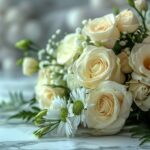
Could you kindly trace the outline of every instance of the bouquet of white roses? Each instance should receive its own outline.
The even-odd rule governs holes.
[[[35,97],[39,106],[37,113],[34,117],[34,122],[40,128],[33,133],[39,137],[40,137],[49,133],[54,135],[65,136],[74,136],[79,128],[84,128],[92,134],[95,135],[109,135],[118,133],[122,129],[126,122],[136,125],[147,122],[142,118],[146,118],[150,108],[150,39],[149,32],[146,25],[146,13],[148,10],[148,6],[145,0],[128,0],[129,5],[136,10],[137,14],[133,11],[128,9],[120,12],[118,9],[115,14],[109,14],[99,18],[86,20],[82,21],[82,26],[76,29],[75,33],[66,34],[63,39],[59,40],[61,31],[57,30],[55,34],[50,38],[45,49],[40,50],[34,43],[29,40],[23,40],[18,42],[16,46],[24,51],[24,57],[22,62],[23,66],[23,73],[30,76],[34,73],[38,72],[38,78],[35,90]]]

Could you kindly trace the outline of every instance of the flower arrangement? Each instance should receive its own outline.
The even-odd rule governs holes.
[[[23,116],[26,120],[26,115],[31,118],[33,117],[34,123],[40,128],[33,133],[39,137],[46,135],[54,135],[71,137],[75,135],[78,129],[82,128],[94,135],[110,135],[118,133],[124,127],[125,123],[129,125],[137,125],[137,130],[133,129],[133,135],[144,135],[145,137],[143,142],[150,140],[150,133],[146,133],[150,127],[148,123],[150,120],[149,114],[150,106],[150,37],[146,22],[146,13],[148,10],[148,5],[145,0],[128,0],[128,4],[133,8],[130,10],[128,9],[120,12],[117,8],[114,14],[109,14],[99,18],[94,19],[84,20],[81,27],[76,29],[75,33],[66,34],[61,40],[61,30],[57,30],[55,34],[50,38],[45,49],[40,50],[35,43],[29,40],[22,40],[16,43],[16,47],[23,50],[24,54],[24,58],[20,59],[17,63],[22,63],[23,67],[23,73],[28,76],[38,72],[38,76],[37,83],[35,87],[35,99],[33,103],[29,102],[29,106],[33,109],[27,114],[24,110],[24,113],[17,114],[13,117]],[[138,128],[142,123],[148,127],[142,133]],[[38,106],[34,107],[37,102]]]

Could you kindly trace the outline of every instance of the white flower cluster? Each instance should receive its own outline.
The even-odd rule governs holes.
[[[77,28],[75,33],[68,34],[56,45],[56,49],[51,52],[47,53],[47,56],[52,55],[52,59],[55,59],[55,63],[46,66],[39,70],[39,76],[36,88],[36,97],[39,102],[41,109],[47,109],[48,110],[46,118],[50,120],[60,120],[55,130],[58,135],[65,135],[67,136],[74,135],[79,127],[84,127],[97,130],[99,134],[103,135],[114,134],[120,131],[123,127],[131,111],[131,106],[133,102],[137,105],[137,107],[143,111],[148,111],[150,108],[150,37],[143,20],[143,27],[141,24],[135,14],[130,10],[125,10],[116,15],[111,14],[91,20],[84,20],[82,28]],[[142,15],[141,11],[146,11],[146,5],[145,1],[140,1],[136,0],[136,2],[130,1],[130,5],[132,6]],[[55,86],[55,78],[52,77],[57,75],[57,79],[63,76]],[[59,66],[65,68],[66,72],[56,68]],[[29,67],[29,65],[24,65],[24,67]],[[64,84],[60,84],[62,80]],[[57,37],[52,36],[53,39]],[[34,64],[32,62],[31,68]]]

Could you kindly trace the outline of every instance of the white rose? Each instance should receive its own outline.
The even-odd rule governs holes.
[[[79,56],[81,54],[82,50],[82,41],[85,41],[84,36],[80,34],[74,33],[72,34],[70,34],[66,35],[64,39],[63,39],[58,47],[57,52],[57,62],[60,64],[69,64],[73,62],[75,58]]]
[[[99,42],[103,44],[105,46],[109,48],[113,48],[113,47],[118,39],[120,38],[120,34],[116,26],[116,19],[114,15],[112,14],[108,14],[110,15],[107,15],[103,17],[94,19],[95,20],[89,20],[89,21],[85,26],[83,29],[83,33],[90,37],[91,40],[95,42]]]
[[[23,74],[27,76],[30,76],[38,71],[38,61],[36,59],[29,57],[25,57],[23,61]]]
[[[142,43],[144,44],[140,44],[134,45],[136,46],[132,49],[129,59],[129,63],[132,68],[134,71],[134,73],[132,73],[132,78],[136,80],[140,80],[141,82],[146,84],[150,86],[150,44],[146,44]]]
[[[124,81],[124,75],[121,71],[120,66],[120,61],[119,59],[114,53],[111,49],[108,49],[104,47],[102,47],[88,46],[76,62],[75,61],[73,72],[74,70],[74,73],[77,78],[77,82],[79,82],[83,87],[90,88],[95,88],[99,83],[100,82],[106,80],[111,80],[116,81],[120,83],[123,83]]]
[[[118,56],[120,59],[121,67],[121,71],[124,73],[131,73],[132,71],[132,69],[129,65],[129,59],[127,58],[129,58],[126,52],[125,51],[121,52]]]
[[[139,23],[137,18],[132,11],[128,10],[125,10],[121,12],[117,17],[117,25],[120,32],[124,32],[131,33],[137,30],[139,26]]]
[[[141,11],[145,10],[145,12],[148,8],[148,5],[146,1],[147,0],[135,0],[135,5],[138,10]]]
[[[88,127],[92,129],[97,129],[97,133],[101,135],[106,135],[115,134],[121,130],[125,123],[125,122],[129,115],[132,102],[132,95],[129,91],[128,93],[126,87],[120,84],[116,83],[112,81],[105,81],[101,83],[100,83],[98,87],[90,92],[87,100],[88,106],[88,108],[86,112],[86,118]]]
[[[129,85],[129,89],[133,94],[134,100],[136,104],[140,109],[144,111],[148,111],[150,108],[150,87],[149,87],[146,85],[137,81],[133,80],[132,80],[128,83],[130,83]]]

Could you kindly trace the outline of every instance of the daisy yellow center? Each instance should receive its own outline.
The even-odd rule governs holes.
[[[78,100],[74,102],[73,107],[73,113],[76,115],[80,115],[83,109],[84,109],[84,105],[83,105],[82,101]]]
[[[149,57],[145,59],[144,62],[144,67],[149,70],[150,70],[150,57]]]
[[[66,108],[61,108],[61,121],[66,122],[66,119],[68,115],[68,109]]]

